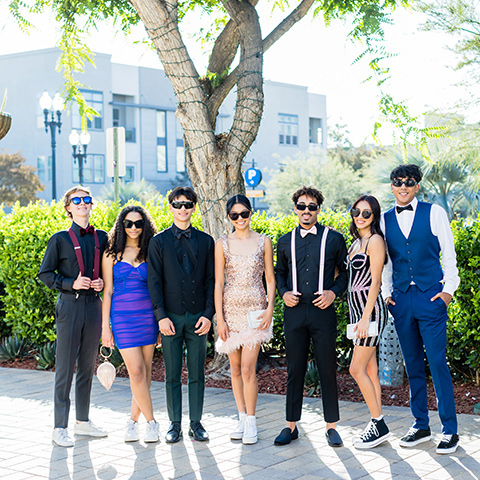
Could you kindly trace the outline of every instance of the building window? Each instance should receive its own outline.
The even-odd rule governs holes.
[[[167,172],[167,161],[166,138],[166,111],[157,111],[156,119],[157,125],[156,131],[157,139],[157,172]]]
[[[278,114],[279,132],[279,145],[298,145],[298,115]]]
[[[86,90],[80,90],[84,97],[88,106],[92,107],[100,116],[93,116],[91,120],[87,118],[87,126],[88,130],[95,130],[99,131],[103,130],[103,93],[101,92]],[[82,127],[80,115],[77,108],[72,111],[72,128],[80,131]]]
[[[322,119],[316,118],[309,118],[309,142],[312,144],[323,144],[323,136]]]
[[[133,166],[126,166],[126,173],[124,177],[123,176],[123,181],[126,183],[133,182],[135,178],[135,167]]]
[[[83,173],[84,183],[105,183],[105,162],[104,155],[98,154],[88,154],[83,164]],[[73,183],[79,184],[79,166],[77,161],[74,161],[73,170]]]
[[[182,173],[186,171],[185,158],[185,151],[183,137],[183,130],[177,121],[176,130],[177,133],[176,138],[176,172]]]
[[[124,104],[134,104],[134,96],[119,95],[115,94],[113,96],[113,103],[114,103],[112,111],[113,121],[113,127],[123,127],[125,130],[125,142],[136,143],[135,115],[134,108],[126,105],[119,105],[119,103]]]
[[[48,155],[48,161],[45,156],[37,156],[37,174],[41,182],[51,181],[52,163],[52,157]]]

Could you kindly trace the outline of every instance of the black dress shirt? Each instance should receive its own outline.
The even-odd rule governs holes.
[[[201,315],[211,320],[214,314],[214,240],[210,235],[191,227],[191,235],[178,238],[178,233],[183,231],[173,226],[155,235],[150,241],[148,253],[148,286],[155,316],[158,321],[168,316],[167,311],[181,315],[187,312]]]
[[[318,289],[321,238],[325,227],[317,224],[317,235],[309,234],[302,239],[298,226],[295,230],[296,255],[298,290],[302,295],[302,300],[314,297]],[[348,276],[345,260],[347,255],[345,240],[341,234],[333,229],[328,234],[326,246],[324,274],[324,290],[332,290],[337,297],[341,296],[347,288]],[[277,244],[277,262],[275,268],[275,275],[279,294],[282,298],[284,293],[292,290],[291,232],[281,236]]]
[[[78,276],[80,271],[73,244],[70,238],[68,231],[64,230],[54,234],[49,240],[39,272],[38,277],[48,288],[69,293],[73,292],[73,284]],[[73,222],[71,227],[77,236],[81,250],[85,268],[85,276],[91,278],[93,274],[95,246],[94,235],[90,234],[80,235],[80,226]],[[100,260],[106,245],[107,239],[107,233],[102,230],[97,230],[100,246]],[[91,289],[78,291],[79,294],[86,295],[96,294],[92,287]],[[100,278],[101,276],[101,260],[100,262]]]
[[[198,253],[198,242],[196,236],[192,239],[192,229],[191,225],[187,230],[183,230],[173,224],[171,228],[174,239],[175,250],[179,264],[181,265],[185,273],[189,274],[194,270]]]

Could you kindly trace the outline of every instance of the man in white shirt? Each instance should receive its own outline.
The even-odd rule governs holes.
[[[410,405],[415,421],[411,429],[400,441],[400,445],[408,448],[429,440],[431,436],[428,414],[425,363],[424,357],[426,353],[435,388],[442,427],[443,438],[435,450],[440,454],[454,453],[458,446],[457,421],[452,382],[446,359],[446,347],[447,307],[460,281],[458,274],[453,238],[447,214],[440,206],[418,201],[415,197],[423,174],[417,165],[400,165],[391,172],[391,188],[396,200],[396,205],[382,216],[381,227],[385,234],[389,260],[384,270],[382,280],[382,293],[393,317],[402,350],[410,385]],[[441,254],[443,269],[439,259]]]

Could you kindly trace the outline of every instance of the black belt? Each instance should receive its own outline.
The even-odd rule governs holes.
[[[91,293],[84,293],[86,294],[75,292],[60,292],[59,297],[60,299],[68,301],[73,302],[80,299],[85,302],[92,302],[99,298],[97,292]]]

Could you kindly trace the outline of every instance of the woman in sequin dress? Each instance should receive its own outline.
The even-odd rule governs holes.
[[[142,207],[130,205],[124,208],[118,216],[114,226],[109,234],[109,238],[102,262],[104,290],[102,313],[102,345],[112,348],[116,344],[125,362],[129,374],[132,393],[131,415],[126,428],[125,441],[139,441],[138,420],[141,412],[148,422],[145,438],[146,442],[158,442],[159,428],[154,417],[150,391],[152,360],[158,337],[158,325],[155,318],[147,284],[147,254],[149,241],[155,233],[155,227],[149,215]]]
[[[368,195],[361,195],[354,204],[351,210],[352,222],[350,228],[350,232],[355,239],[349,251],[347,262],[349,273],[349,281],[347,293],[350,316],[350,323],[355,324],[354,330],[358,336],[353,340],[354,350],[350,368],[350,372],[358,384],[367,404],[372,418],[361,436],[354,439],[354,447],[362,449],[373,448],[386,440],[390,434],[382,415],[381,393],[376,356],[376,349],[383,329],[388,316],[386,305],[380,293],[381,276],[386,257],[385,243],[380,226],[381,213],[379,204],[375,197]],[[378,336],[368,336],[369,322],[379,322],[378,329]]]
[[[242,440],[244,444],[254,444],[257,440],[255,413],[258,391],[256,372],[256,364],[261,344],[269,341],[272,337],[272,321],[275,293],[275,284],[272,242],[267,236],[258,234],[250,229],[250,222],[252,210],[250,202],[245,195],[236,195],[227,201],[227,214],[234,227],[234,232],[217,240],[215,251],[215,299],[218,339],[216,343],[216,351],[229,355],[232,387],[239,414],[239,421],[235,430],[231,434],[231,439]],[[248,327],[247,312],[265,310],[258,318],[262,321],[256,329]],[[262,280],[264,273],[267,289],[266,293]]]

